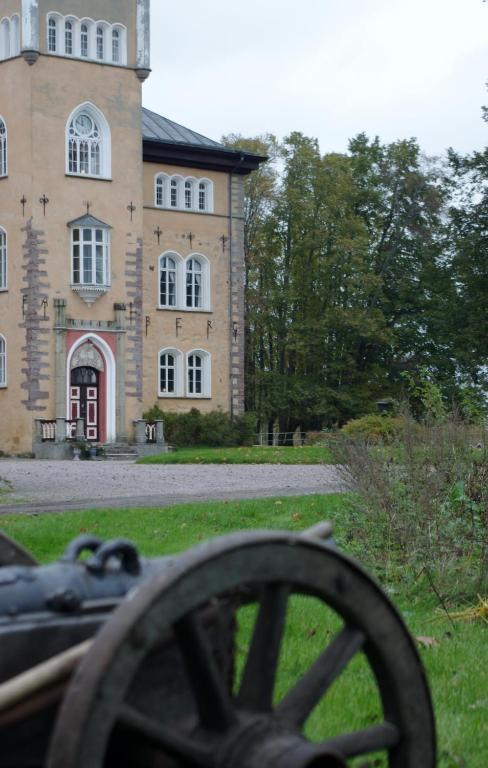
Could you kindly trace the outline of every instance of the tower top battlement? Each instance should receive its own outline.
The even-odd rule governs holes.
[[[107,65],[128,67],[135,70],[140,80],[144,80],[150,72],[150,0],[0,0],[0,62],[21,54],[30,65],[35,64],[40,55],[58,56]]]

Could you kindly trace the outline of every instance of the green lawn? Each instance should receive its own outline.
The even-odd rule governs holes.
[[[325,464],[332,463],[332,457],[330,452],[326,447],[318,446],[284,447],[253,446],[251,447],[241,447],[219,448],[204,447],[182,448],[171,452],[139,459],[137,463],[146,464],[282,464]]]
[[[203,539],[241,529],[274,528],[298,531],[324,519],[334,521],[336,539],[345,549],[350,529],[349,515],[350,496],[331,495],[214,503],[192,504],[149,510],[94,510],[35,516],[12,515],[0,518],[0,527],[34,552],[42,562],[48,562],[61,554],[67,541],[82,532],[91,532],[103,538],[123,536],[134,540],[144,555],[158,555],[176,552],[196,544]],[[385,585],[414,635],[434,637],[439,645],[419,649],[431,682],[439,733],[439,768],[483,768],[488,750],[488,730],[486,726],[488,707],[486,664],[486,625],[456,623],[455,628],[438,612],[438,601],[423,580],[408,583],[401,581]],[[308,724],[310,738],[317,738],[349,728],[364,727],[372,721],[379,707],[376,691],[369,669],[359,656],[332,687],[324,704],[315,711]],[[337,623],[336,615],[310,598],[292,598],[279,672],[278,696],[289,688],[302,670],[309,666],[330,638]],[[241,609],[238,648],[241,660],[248,644],[253,618],[251,609]],[[381,761],[369,765],[381,766]]]

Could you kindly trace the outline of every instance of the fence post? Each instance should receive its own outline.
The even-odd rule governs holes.
[[[84,419],[80,418],[76,418],[76,440],[84,441],[85,440]]]

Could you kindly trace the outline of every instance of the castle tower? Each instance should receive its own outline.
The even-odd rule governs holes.
[[[141,83],[149,74],[149,0],[0,0],[0,430],[10,435],[6,448],[13,452],[31,450],[34,418],[69,419],[85,418],[87,438],[105,442],[124,438],[133,419],[140,416],[142,392],[142,330],[126,319],[141,313],[142,259],[142,180]]]

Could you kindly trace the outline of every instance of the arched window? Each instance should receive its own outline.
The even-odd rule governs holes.
[[[189,180],[185,180],[185,209],[192,209],[193,205],[193,183]]]
[[[96,54],[98,60],[103,60],[105,56],[105,32],[104,27],[99,25],[96,32]]]
[[[181,351],[174,349],[162,349],[159,354],[159,374],[158,393],[160,397],[175,397],[183,395],[182,358]]]
[[[155,205],[158,207],[168,207],[168,182],[169,180],[167,174],[159,174],[156,176],[155,197]]]
[[[11,17],[10,40],[10,53],[11,57],[19,55],[20,51],[20,23],[19,16],[16,14]]]
[[[8,265],[7,256],[7,235],[4,229],[0,227],[0,291],[7,290],[7,263]]]
[[[76,109],[69,120],[67,128],[67,173],[72,174],[109,178],[111,171],[111,144],[109,126],[102,113],[92,105],[86,104]]]
[[[80,56],[88,59],[89,53],[89,28],[87,23],[82,23],[80,29]]]
[[[170,207],[175,208],[179,208],[179,184],[177,179],[173,178],[170,183]]]
[[[161,173],[156,175],[155,192],[155,206],[165,208],[172,208],[182,210],[198,212],[213,212],[213,185],[211,181],[207,179],[196,179],[192,177],[183,178],[180,176],[169,177],[167,174]]]
[[[7,132],[6,123],[0,115],[0,177],[7,175]]]
[[[186,265],[186,308],[203,308],[203,274],[202,263],[196,258],[193,257],[188,259]]]
[[[4,336],[0,334],[0,387],[7,387],[7,349],[6,340]]]
[[[49,53],[57,53],[57,21],[55,17],[50,17],[48,21],[48,49]]]
[[[65,20],[65,55],[73,55],[73,22],[69,20]]]
[[[177,262],[174,255],[164,255],[160,257],[160,270],[159,293],[159,303],[160,307],[170,307],[175,308],[177,304]]]
[[[7,18],[3,18],[0,23],[0,59],[5,59],[10,57],[10,20]]]
[[[120,63],[120,32],[118,28],[114,28],[112,31],[112,59],[113,63]]]
[[[202,350],[193,350],[187,354],[187,395],[190,397],[211,397],[211,363],[209,353]]]

